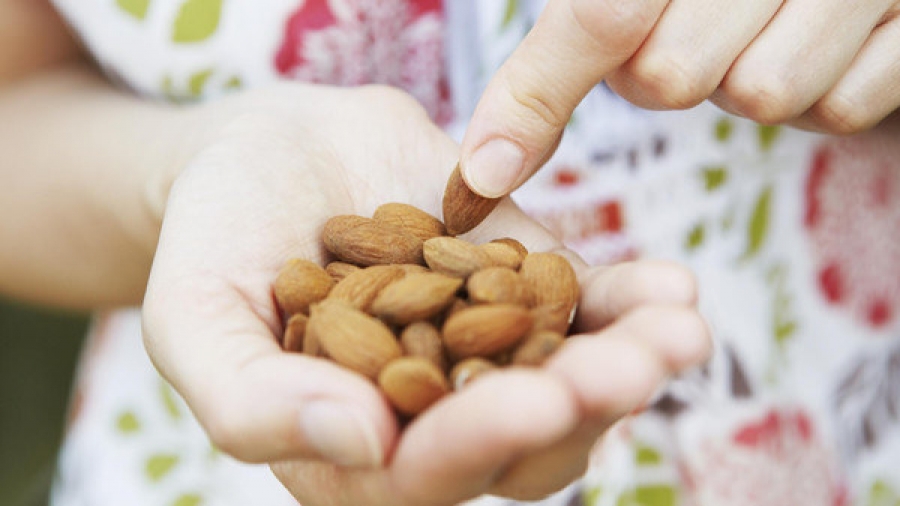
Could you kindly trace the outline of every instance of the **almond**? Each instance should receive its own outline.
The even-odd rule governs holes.
[[[458,277],[465,278],[476,271],[491,265],[491,258],[476,245],[460,239],[451,237],[438,237],[424,241],[423,252],[426,264],[434,271]]]
[[[460,165],[457,165],[448,180],[442,202],[443,210],[443,219],[448,233],[455,236],[469,231],[474,228],[486,218],[500,202],[500,198],[485,198],[473,192],[467,185],[461,175]]]
[[[403,414],[414,416],[422,412],[450,391],[449,386],[443,372],[429,360],[423,357],[402,357],[389,362],[383,369],[378,377],[378,383],[382,391],[394,407]]]
[[[334,300],[325,300],[312,307],[306,330],[307,335],[319,342],[329,357],[336,362],[374,380],[386,364],[396,358],[402,356],[402,350],[391,330],[383,322],[356,309],[342,302]]]
[[[523,261],[519,273],[530,287],[535,295],[535,306],[545,306],[544,309],[552,313],[555,320],[563,320],[569,325],[580,295],[580,288],[577,277],[569,261],[560,255],[552,253],[531,253]],[[566,330],[561,333],[566,334]]]
[[[389,203],[378,207],[373,215],[374,220],[394,225],[419,238],[423,241],[435,237],[446,235],[446,230],[444,225],[441,221],[427,213],[411,205],[400,203]]]
[[[539,366],[557,350],[561,346],[564,341],[563,335],[557,332],[549,331],[543,331],[533,332],[516,347],[512,354],[511,361],[513,365],[535,366]]]
[[[479,249],[486,253],[490,260],[490,264],[494,266],[506,267],[513,270],[518,270],[525,256],[521,254],[513,247],[506,243],[494,242],[479,245]]]
[[[322,237],[326,249],[341,261],[363,266],[398,263],[408,263],[419,264],[423,263],[422,250],[422,240],[394,225],[354,215],[341,215],[329,219],[324,226]]]
[[[304,351],[304,338],[308,317],[302,313],[297,313],[290,317],[285,326],[282,345],[285,351],[298,352]]]
[[[528,333],[532,326],[532,317],[528,309],[513,304],[492,304],[474,306],[461,310],[448,318],[442,328],[444,344],[451,357],[459,359],[475,356],[488,357],[512,348],[518,341]]]
[[[443,345],[440,332],[432,323],[422,321],[412,323],[405,327],[400,336],[400,342],[404,351],[407,356],[418,356],[426,358],[431,361],[442,370],[446,370],[446,360],[444,356]]]
[[[570,323],[571,312],[567,313],[559,308],[557,305],[542,305],[531,308],[531,312],[533,319],[533,324],[532,331],[550,330],[567,336]]]
[[[497,369],[497,366],[491,361],[481,357],[471,357],[458,362],[452,369],[449,376],[451,386],[454,390],[458,390],[478,377],[484,374]]]
[[[470,301],[477,303],[510,303],[528,307],[534,303],[534,296],[529,285],[525,282],[517,272],[505,267],[488,267],[472,274],[467,281],[466,286]]]
[[[350,274],[335,285],[329,293],[328,298],[342,301],[364,312],[368,312],[372,302],[383,288],[405,276],[405,270],[395,265],[376,265],[364,269],[360,269]]]
[[[274,293],[276,300],[285,313],[289,315],[308,312],[310,304],[323,300],[335,283],[331,276],[321,267],[315,263],[304,259],[295,258],[288,261],[280,270],[274,283]]]
[[[326,265],[325,269],[332,277],[337,282],[338,282],[350,274],[361,269],[359,266],[339,261],[334,261]]]
[[[517,252],[521,259],[524,259],[529,253],[528,249],[519,241],[513,238],[507,237],[495,239],[489,243],[502,244],[512,247]]]
[[[450,305],[455,299],[455,294],[462,284],[460,279],[432,272],[409,274],[402,279],[386,286],[373,301],[371,307],[371,312],[392,324],[399,325],[405,325],[418,320],[426,320],[438,314]]]

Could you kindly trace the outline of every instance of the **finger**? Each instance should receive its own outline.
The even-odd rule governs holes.
[[[462,176],[475,192],[487,197],[503,196],[525,181],[538,167],[559,137],[573,110],[590,89],[637,50],[666,4],[667,0],[648,0],[624,2],[613,0],[557,0],[548,4],[531,31],[490,81],[470,121],[461,146]]]
[[[397,432],[393,415],[373,386],[362,377],[323,360],[282,352],[274,339],[272,327],[251,308],[244,297],[231,287],[186,277],[182,286],[194,285],[189,291],[170,287],[164,291],[149,290],[145,306],[145,332],[148,351],[162,373],[182,395],[216,446],[240,460],[259,462],[298,457],[321,458],[346,465],[367,467],[380,465]]]
[[[641,107],[653,109],[685,109],[697,105],[713,93],[738,55],[760,32],[776,12],[784,0],[759,0],[747,2],[724,2],[720,0],[671,0],[652,32],[636,54],[607,78],[609,86],[625,99]]]
[[[627,314],[601,332],[571,337],[548,361],[546,369],[564,380],[576,395],[583,415],[600,423],[610,423],[645,403],[670,375],[705,361],[711,352],[711,340],[708,328],[697,312],[680,306],[653,305],[642,307]]]
[[[630,311],[644,305],[652,304],[694,306],[697,300],[697,283],[692,273],[678,264],[664,261],[637,261],[605,266],[592,267],[582,277],[582,295],[573,329],[579,332],[595,331]]]
[[[829,91],[793,124],[802,128],[838,134],[851,134],[861,132],[874,126],[896,109],[900,108],[900,16],[897,9],[888,20],[875,29],[846,72],[834,87]]]
[[[823,2],[819,0],[791,0],[786,2],[769,24],[740,56],[725,77],[713,100],[724,109],[759,122],[768,124],[783,123],[798,117],[835,85],[848,68],[855,56],[894,0],[881,0],[865,2]]]

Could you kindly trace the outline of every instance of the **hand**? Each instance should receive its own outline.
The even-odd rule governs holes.
[[[279,267],[291,256],[324,261],[317,235],[326,219],[338,214],[370,215],[380,203],[404,201],[438,215],[443,186],[458,157],[458,147],[428,120],[422,109],[402,93],[377,86],[352,90],[287,84],[277,89],[260,90],[242,99],[240,113],[182,173],[171,192],[144,306],[145,343],[156,366],[184,397],[216,446],[244,461],[271,462],[275,474],[304,505],[451,505],[487,492],[530,499],[561,488],[584,471],[587,455],[596,438],[610,425],[646,400],[669,375],[704,359],[710,349],[706,327],[694,309],[695,289],[691,276],[679,268],[658,262],[591,269],[576,261],[584,292],[577,324],[584,335],[572,338],[544,368],[491,375],[439,403],[401,433],[392,412],[372,383],[330,362],[280,350],[275,337],[282,331],[270,288]],[[467,238],[476,242],[507,235],[520,239],[533,250],[554,250],[561,246],[507,200]]]
[[[550,157],[573,110],[592,87],[605,80],[614,91],[638,106],[653,109],[687,109],[709,99],[726,111],[766,124],[784,123],[808,129],[843,134],[868,130],[900,105],[900,2],[893,0],[850,2],[839,0],[762,0],[758,1],[676,0],[619,1],[611,0],[551,0],[526,38],[490,82],[474,114],[462,144],[463,177],[473,190],[489,198],[505,195],[528,179]]]

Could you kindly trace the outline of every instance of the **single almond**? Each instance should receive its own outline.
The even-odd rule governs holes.
[[[367,218],[351,215],[341,215],[329,219],[324,226],[322,237],[326,249],[339,260],[362,266],[399,263],[421,264],[423,260],[422,253],[422,240],[397,226]]]
[[[400,335],[400,342],[404,351],[407,356],[417,356],[427,358],[442,370],[446,370],[446,360],[444,356],[443,344],[439,330],[431,323],[424,321],[418,321],[410,324],[404,328]]]
[[[499,203],[501,199],[497,198],[487,198],[479,195],[472,191],[462,178],[460,166],[457,165],[448,180],[442,202],[443,210],[443,219],[448,233],[455,236],[469,231],[482,222],[494,209]]]
[[[532,326],[532,317],[528,309],[513,304],[491,304],[473,306],[462,310],[449,317],[443,325],[442,332],[445,347],[452,358],[459,359],[475,356],[488,357],[511,348],[528,333]]]
[[[509,303],[529,307],[534,303],[534,295],[531,290],[530,285],[526,283],[516,271],[506,267],[488,267],[472,274],[467,280],[466,287],[470,301],[477,303]]]
[[[424,241],[431,238],[446,235],[446,228],[440,220],[413,206],[401,203],[388,203],[377,208],[372,216],[374,220],[391,224],[399,227]]]
[[[466,278],[476,271],[491,265],[491,258],[476,245],[454,237],[435,237],[424,242],[423,252],[426,263],[433,271],[462,278]]]
[[[454,390],[459,390],[463,387],[484,374],[497,369],[497,365],[487,359],[480,357],[471,357],[461,361],[454,365],[449,375],[450,384]]]
[[[335,261],[327,264],[325,268],[326,272],[328,272],[337,283],[350,274],[361,269],[360,267],[349,263],[339,261]]]
[[[513,238],[507,237],[493,239],[491,242],[492,243],[504,244],[511,247],[516,250],[520,257],[524,259],[529,253],[528,249],[519,241]]]
[[[418,320],[426,320],[440,313],[455,300],[455,294],[462,284],[462,280],[433,272],[408,274],[402,279],[384,287],[373,301],[371,305],[371,312],[375,315],[392,324],[399,325],[405,325]]]
[[[525,256],[521,254],[513,247],[508,244],[499,242],[491,242],[480,245],[479,248],[486,253],[490,259],[490,264],[494,266],[506,267],[515,271],[519,268]]]
[[[310,305],[324,299],[335,283],[331,276],[321,267],[315,263],[304,259],[295,258],[288,261],[280,270],[274,283],[274,295],[280,307],[289,315],[308,312]]]
[[[342,301],[367,313],[373,301],[384,287],[404,277],[405,273],[404,269],[396,265],[376,265],[364,269],[360,269],[350,274],[335,285],[329,293],[328,298]]]
[[[564,343],[564,336],[558,332],[548,331],[543,331],[533,332],[518,345],[514,350],[512,354],[511,361],[513,365],[539,366],[557,350]]]
[[[340,301],[326,299],[312,307],[306,330],[306,334],[317,340],[331,359],[344,366],[374,380],[386,364],[396,358],[402,356],[402,350],[390,328],[378,319],[368,315]]]
[[[414,416],[422,412],[448,393],[450,388],[443,371],[426,358],[422,357],[402,357],[389,362],[383,369],[377,378],[379,386],[392,405],[400,412],[410,416]]]
[[[296,352],[302,352],[304,347],[304,339],[306,327],[309,317],[302,313],[298,313],[291,316],[285,325],[285,330],[283,336],[282,346],[285,351]]]
[[[580,288],[577,277],[569,261],[560,255],[552,253],[531,253],[523,261],[519,273],[531,288],[535,296],[535,306],[544,306],[553,313],[555,319],[564,319],[569,324],[580,295]]]

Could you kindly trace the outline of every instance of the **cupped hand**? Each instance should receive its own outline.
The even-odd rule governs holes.
[[[488,197],[503,196],[529,178],[552,153],[572,112],[589,90],[602,81],[630,102],[649,109],[687,109],[709,99],[724,110],[766,124],[788,124],[807,129],[840,134],[854,133],[870,128],[900,106],[900,3],[896,0],[866,0],[858,3],[841,0],[655,0],[633,1],[601,0],[550,0],[531,31],[489,83],[477,107],[462,144],[463,177],[474,191]]]
[[[606,428],[649,398],[668,376],[704,359],[710,349],[706,327],[694,308],[695,288],[690,274],[664,262],[589,268],[572,256],[584,291],[576,323],[579,332],[541,369],[506,371],[487,376],[436,404],[402,431],[384,398],[368,380],[322,359],[280,351],[276,338],[282,328],[270,287],[284,261],[295,256],[325,262],[318,235],[326,219],[339,214],[370,215],[380,203],[404,201],[438,216],[445,182],[459,155],[458,146],[435,126],[409,96],[383,87],[340,89],[301,85],[285,85],[210,106],[223,126],[179,177],[171,191],[144,305],[145,344],[157,368],[181,393],[217,447],[243,461],[271,463],[276,475],[304,505],[450,505],[488,492],[522,499],[542,496],[564,486],[583,472],[590,447]],[[477,243],[501,236],[517,237],[534,251],[561,250],[559,243],[507,200],[467,238]]]

